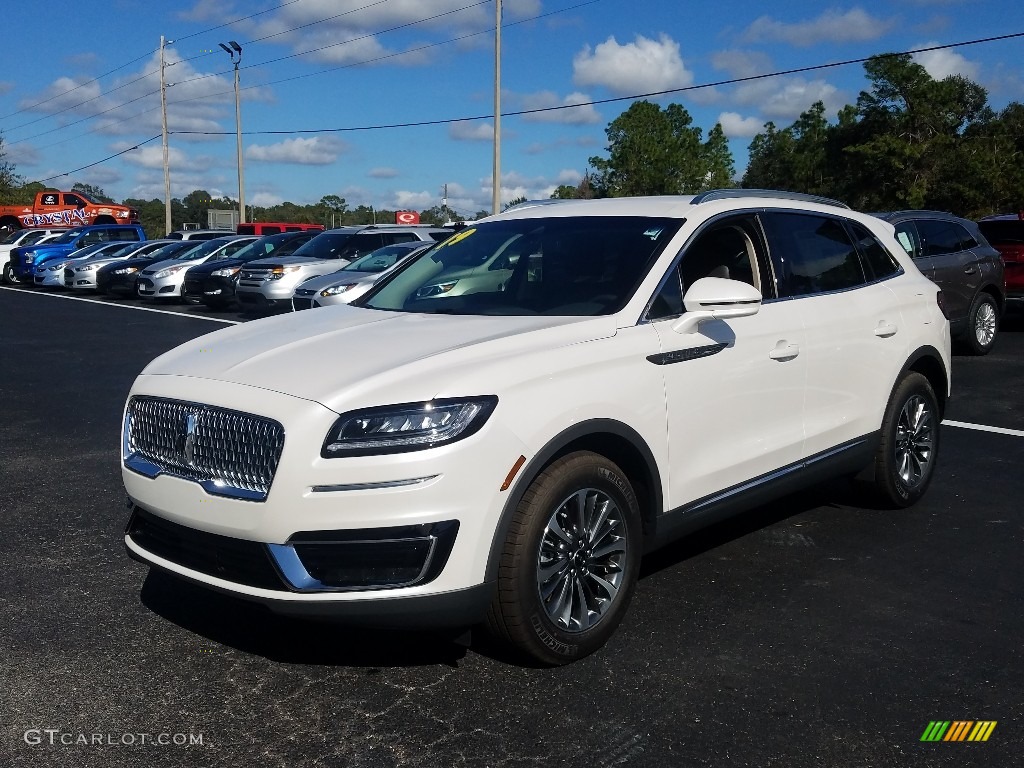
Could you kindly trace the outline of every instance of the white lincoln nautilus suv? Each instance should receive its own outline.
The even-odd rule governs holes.
[[[905,508],[922,496],[934,474],[942,412],[950,387],[949,327],[940,291],[917,270],[888,223],[827,200],[780,192],[725,190],[690,196],[530,202],[470,225],[395,270],[352,304],[258,320],[197,338],[157,358],[138,376],[127,400],[123,424],[123,480],[133,508],[124,539],[130,555],[153,567],[286,613],[374,626],[487,625],[501,640],[543,664],[563,664],[594,651],[607,641],[627,611],[642,555],[703,525],[831,476],[855,476],[887,504]]]

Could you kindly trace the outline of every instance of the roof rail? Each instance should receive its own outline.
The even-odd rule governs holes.
[[[796,192],[774,190],[729,188],[723,189],[711,190],[697,194],[690,202],[694,205],[713,200],[742,198],[747,197],[770,198],[796,200],[840,207],[849,209],[848,205],[840,201],[820,196]]]
[[[558,198],[550,198],[546,199],[527,200],[511,205],[501,212],[510,211],[528,207],[552,205],[564,202],[572,199]]]

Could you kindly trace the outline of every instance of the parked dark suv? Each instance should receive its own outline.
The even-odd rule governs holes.
[[[1018,214],[998,215],[982,218],[978,223],[981,232],[991,245],[1000,252],[1004,264],[1007,298],[1024,299],[1024,210]]]
[[[895,225],[897,239],[912,258],[920,271],[942,289],[952,336],[974,355],[987,355],[994,343],[1000,319],[1005,306],[1006,288],[1003,262],[998,251],[990,245],[976,223],[947,213],[931,211],[910,210],[874,214]]]

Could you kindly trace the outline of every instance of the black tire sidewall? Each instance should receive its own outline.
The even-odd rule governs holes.
[[[624,473],[613,463],[589,452],[569,455],[538,477],[539,492],[528,505],[525,500],[516,513],[525,517],[527,532],[520,554],[520,566],[515,575],[516,598],[524,620],[523,628],[529,647],[525,649],[534,657],[551,664],[564,664],[587,655],[602,647],[612,635],[626,613],[637,579],[642,548],[642,530],[636,497]],[[623,510],[627,534],[627,559],[622,582],[615,603],[597,625],[583,632],[572,633],[562,630],[549,619],[540,598],[536,581],[537,556],[542,535],[552,514],[564,499],[583,487],[595,488],[608,494]]]
[[[979,293],[975,298],[968,316],[968,326],[965,338],[966,343],[970,351],[976,355],[983,355],[988,353],[994,344],[998,329],[998,307],[994,299],[988,293]],[[987,345],[980,342],[977,337],[976,326],[977,315],[982,305],[987,303],[991,305],[996,318],[996,332],[991,340]]]
[[[934,476],[936,461],[939,455],[940,431],[940,417],[937,399],[931,384],[922,374],[912,372],[905,375],[896,386],[890,399],[883,422],[881,442],[876,463],[875,482],[877,490],[888,501],[897,507],[910,507],[924,495]],[[915,396],[924,397],[933,419],[931,455],[925,477],[914,487],[908,488],[898,476],[895,445],[900,414],[908,401]]]

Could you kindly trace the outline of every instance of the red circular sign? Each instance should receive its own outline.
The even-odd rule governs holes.
[[[417,212],[409,211],[401,211],[396,213],[396,221],[400,224],[417,224],[419,221],[419,216]]]

